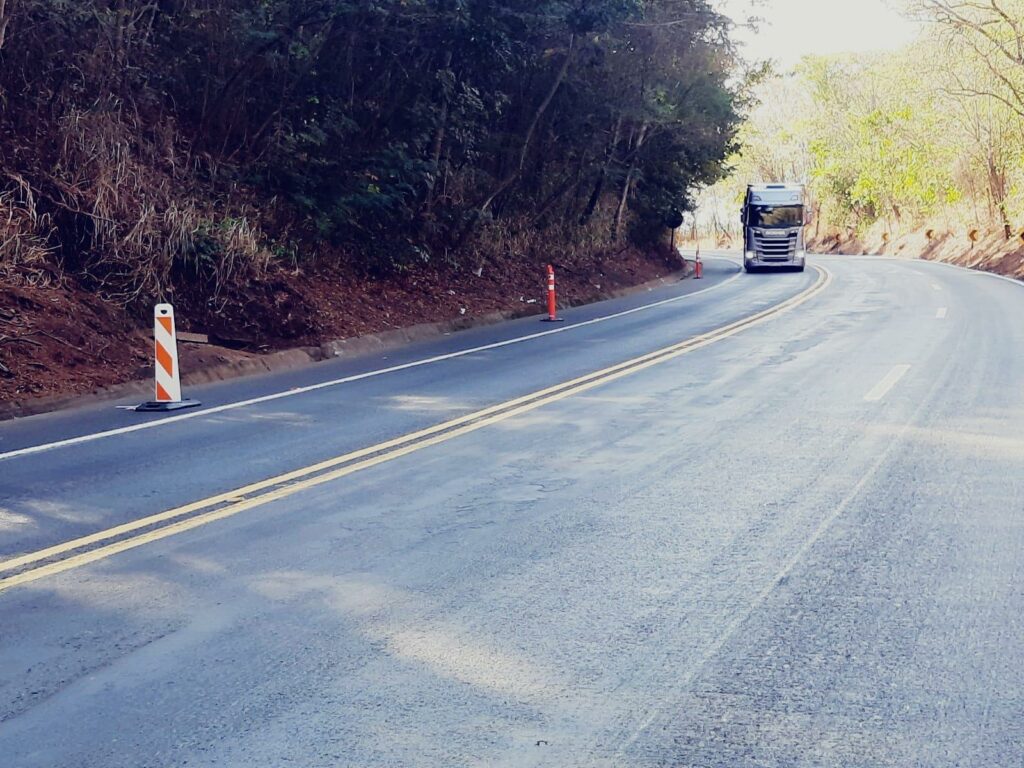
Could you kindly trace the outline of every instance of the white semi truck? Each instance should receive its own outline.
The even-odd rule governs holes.
[[[803,185],[785,184],[748,185],[742,216],[744,235],[744,267],[749,273],[766,268],[789,268],[803,271],[805,267],[806,250],[805,243],[805,191]]]

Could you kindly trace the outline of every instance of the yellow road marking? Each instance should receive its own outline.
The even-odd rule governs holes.
[[[312,488],[379,465],[529,412],[687,354],[772,319],[809,301],[832,282],[831,272],[818,266],[819,278],[809,289],[773,307],[717,329],[605,369],[384,442],[240,488],[1,562],[0,572],[10,571],[65,555],[69,556],[0,579],[0,591],[73,569],[291,496]],[[70,553],[147,528],[151,530],[77,554]],[[196,512],[204,513],[181,519]]]

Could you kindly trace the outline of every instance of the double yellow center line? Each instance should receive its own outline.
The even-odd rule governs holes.
[[[479,430],[679,357],[765,322],[806,302],[825,289],[833,279],[830,272],[818,266],[818,280],[807,290],[773,307],[707,333],[607,368],[434,426],[227,492],[1,562],[0,592],[69,570],[245,512]]]

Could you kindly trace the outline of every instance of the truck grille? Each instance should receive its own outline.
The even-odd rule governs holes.
[[[767,237],[763,235],[754,234],[754,245],[759,256],[765,260],[789,261],[795,258],[798,238],[797,233],[790,233],[783,237]]]

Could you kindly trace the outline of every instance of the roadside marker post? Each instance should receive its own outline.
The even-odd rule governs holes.
[[[140,412],[166,412],[196,407],[202,404],[196,400],[182,400],[174,312],[171,304],[160,304],[155,307],[154,316],[155,400],[140,404],[134,410]]]
[[[548,317],[542,321],[551,323],[562,322],[562,319],[558,317],[557,312],[556,279],[553,265],[548,265],[547,270],[547,295]]]
[[[694,279],[703,279],[703,265],[700,252],[700,243],[698,242],[696,250],[695,261],[695,270]]]

